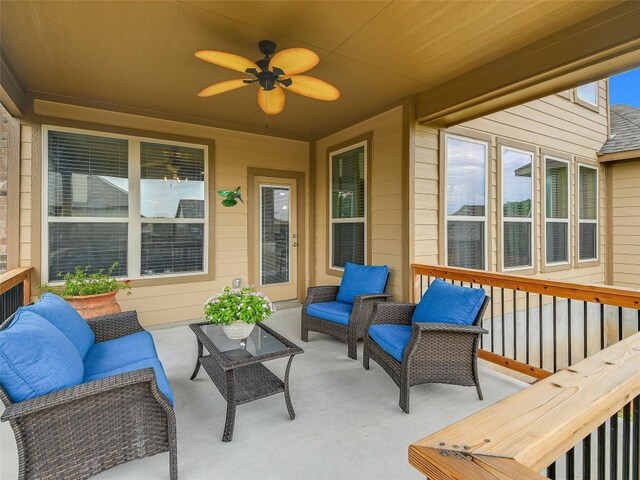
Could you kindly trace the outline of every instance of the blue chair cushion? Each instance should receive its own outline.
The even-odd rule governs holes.
[[[95,342],[95,337],[94,333],[87,323],[70,304],[60,297],[48,292],[42,295],[38,303],[25,307],[25,309],[30,310],[46,319],[66,336],[76,348],[81,358],[85,357],[88,351]]]
[[[146,368],[153,368],[155,372],[157,385],[159,389],[168,399],[172,406],[174,405],[174,397],[171,388],[161,363],[157,358],[149,358],[147,359],[130,363],[114,369],[90,375],[85,375],[84,382],[88,382],[116,375]]]
[[[336,301],[353,304],[356,296],[360,295],[385,293],[384,292],[389,272],[388,266],[365,266],[347,262],[345,266],[344,272],[336,299]]]
[[[384,351],[388,353],[401,363],[404,350],[409,341],[411,334],[412,326],[402,325],[389,325],[381,324],[379,325],[372,325],[369,329],[369,337],[377,343]]]
[[[317,303],[309,305],[307,309],[307,314],[325,320],[344,325],[348,325],[351,312],[353,308],[353,304],[336,301],[332,302]]]
[[[13,402],[19,402],[46,394],[57,390],[81,384],[84,373],[82,359],[74,346],[68,338],[47,320],[23,307],[18,310],[11,324],[0,332],[0,382]]]
[[[88,352],[84,360],[84,364],[85,376],[92,376],[124,367],[129,364],[135,363],[147,359],[157,359],[158,357],[151,334],[146,331],[141,331],[111,340],[94,344]]]
[[[440,279],[436,279],[428,288],[415,310],[412,318],[412,322],[421,322],[444,323],[467,325],[473,324],[482,306],[486,294],[483,289],[458,286],[447,283]]]

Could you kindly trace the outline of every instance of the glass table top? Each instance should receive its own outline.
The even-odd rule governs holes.
[[[273,336],[267,331],[261,328],[259,324],[255,326],[248,338],[239,340],[229,339],[225,334],[221,326],[217,325],[206,324],[199,326],[203,333],[209,338],[216,348],[231,360],[238,360],[244,357],[256,357],[289,350],[289,347]]]

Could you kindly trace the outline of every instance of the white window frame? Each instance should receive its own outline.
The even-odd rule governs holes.
[[[598,110],[599,106],[599,81],[591,82],[579,86],[575,88],[575,96],[576,102],[594,109],[594,110]],[[591,84],[595,84],[595,103],[592,102],[580,96],[580,88]]]
[[[333,242],[333,225],[339,223],[364,223],[364,265],[368,265],[368,244],[367,240],[368,234],[368,221],[367,217],[368,207],[368,181],[368,158],[369,154],[368,149],[368,141],[364,140],[332,152],[329,155],[329,176],[328,180],[329,194],[329,208],[328,212],[329,234],[329,256],[328,260],[329,268],[333,270],[344,271],[344,267],[334,265],[333,258],[334,247]],[[361,147],[364,147],[364,163],[363,167],[364,171],[364,216],[338,219],[333,219],[333,187],[332,183],[333,179],[333,157],[342,153]]]
[[[531,215],[529,218],[523,217],[506,217],[504,214],[504,187],[505,183],[504,174],[504,161],[501,159],[500,172],[500,184],[499,203],[501,223],[501,234],[500,236],[502,271],[510,271],[531,270],[535,265],[535,227],[534,223],[535,213],[535,167],[536,165],[534,152],[505,145],[500,145],[500,158],[504,160],[504,150],[507,149],[516,152],[528,155],[531,159]],[[513,267],[504,267],[504,233],[505,231],[504,226],[506,222],[515,223],[530,223],[530,258],[531,260],[530,265]]]
[[[41,279],[49,279],[49,223],[128,223],[127,248],[127,278],[134,280],[162,279],[180,277],[208,275],[209,215],[208,146],[163,139],[113,133],[83,129],[44,125],[42,129],[42,206]],[[128,176],[129,190],[128,217],[49,217],[48,212],[48,167],[49,163],[48,140],[50,131],[64,132],[128,140]],[[202,149],[204,156],[204,218],[148,218],[142,219],[140,215],[140,204],[141,164],[140,146],[142,142],[164,145],[171,145]],[[173,224],[182,223],[189,224],[198,223],[203,224],[203,269],[199,271],[182,272],[171,274],[158,274],[141,276],[142,223],[168,223]],[[51,279],[47,284],[55,285],[63,282]]]
[[[544,232],[543,230],[545,250],[542,254],[544,258],[544,265],[547,267],[562,266],[570,264],[572,256],[571,243],[571,165],[569,160],[556,157],[552,155],[545,154],[543,157],[543,191],[544,205],[543,214]],[[546,180],[547,170],[547,160],[550,160],[563,163],[567,165],[567,219],[547,218],[547,184]],[[547,230],[547,223],[565,223],[567,226],[567,261],[555,262],[548,263],[546,251],[548,240],[546,236]]]
[[[444,245],[444,253],[445,265],[449,266],[448,251],[448,221],[482,221],[484,225],[483,230],[484,249],[483,254],[483,259],[484,271],[489,271],[488,258],[488,217],[487,212],[490,207],[489,204],[489,156],[491,147],[490,142],[460,135],[445,133],[444,140],[444,163],[443,176],[444,186],[443,203],[444,225],[443,231]],[[485,146],[485,179],[484,212],[484,216],[448,216],[447,174],[448,175],[448,138],[454,138],[460,140]]]
[[[577,192],[578,196],[577,201],[577,205],[576,218],[577,222],[576,243],[576,254],[578,263],[586,263],[598,261],[600,252],[599,243],[599,168],[595,166],[579,162],[577,164],[577,179]],[[581,219],[580,216],[581,203],[582,195],[580,177],[580,168],[587,168],[593,170],[595,170],[596,174],[595,196],[596,204],[595,208],[596,214],[595,220],[587,219]],[[580,258],[580,225],[583,224],[596,224],[595,239],[595,257],[591,258],[583,259]]]

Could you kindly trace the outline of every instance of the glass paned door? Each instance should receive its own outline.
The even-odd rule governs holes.
[[[251,281],[256,283],[257,289],[263,292],[275,301],[293,299],[297,297],[297,248],[298,244],[297,229],[296,181],[293,179],[256,176],[254,180],[253,199],[253,225],[254,277]]]
[[[284,186],[260,185],[261,218],[260,249],[261,254],[260,263],[260,276],[262,285],[269,285],[290,282],[290,263],[289,259],[290,253],[290,187]]]

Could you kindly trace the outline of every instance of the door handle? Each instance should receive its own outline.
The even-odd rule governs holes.
[[[299,244],[296,242],[295,241],[292,245],[292,247],[298,247]]]

